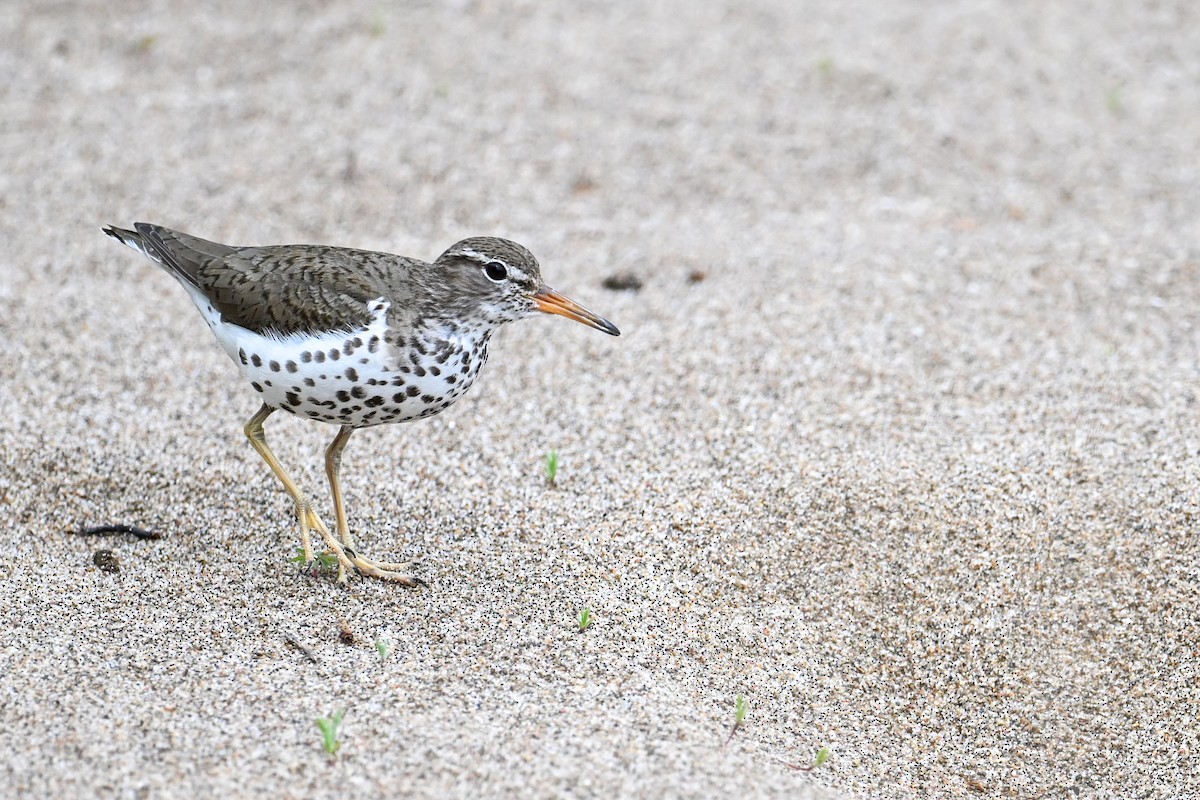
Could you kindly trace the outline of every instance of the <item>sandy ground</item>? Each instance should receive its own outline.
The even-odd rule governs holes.
[[[264,17],[237,3],[16,3],[0,4],[0,452],[0,795],[24,797],[371,796],[788,797],[1189,797],[1200,793],[1200,475],[1196,370],[1200,327],[1200,13],[1194,3],[880,2],[598,3],[307,3]],[[552,283],[622,326],[619,340],[549,317],[504,329],[473,392],[439,419],[358,433],[347,451],[345,483],[352,522],[368,555],[419,559],[426,589],[305,577],[290,562],[298,536],[286,497],[240,433],[257,403],[171,278],[98,231],[141,219],[236,244],[323,242],[431,257],[465,234],[503,234],[529,245]],[[333,428],[273,417],[267,428],[282,459],[331,516],[319,455]],[[133,523],[164,534],[158,541],[77,536],[80,526]],[[325,757],[315,719],[345,708],[338,758]],[[640,277],[640,291],[603,288],[618,271]],[[832,757],[812,774],[793,770],[824,746]],[[557,487],[546,485],[542,459],[560,453]],[[749,702],[745,724],[730,738],[737,695]],[[120,572],[95,567],[98,549],[112,550]]]

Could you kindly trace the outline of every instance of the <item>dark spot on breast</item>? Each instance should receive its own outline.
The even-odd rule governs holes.
[[[384,398],[381,396],[374,396],[364,401],[364,406],[371,408],[377,407],[381,405],[385,402]]]
[[[405,381],[402,377],[396,376],[398,377],[393,378],[391,382],[392,385],[397,387],[405,385]]]
[[[465,362],[464,363],[460,370],[461,374],[466,375],[469,371],[469,364]]]
[[[260,384],[256,382],[252,382],[252,386],[257,392],[261,393],[263,392],[263,388]]]
[[[313,357],[311,352],[305,351],[301,353],[300,359],[304,363],[310,363]]]
[[[256,354],[251,355],[251,361],[254,367],[261,367],[262,363],[262,359]]]
[[[397,404],[402,404],[406,398],[405,393],[401,392],[393,395],[392,401]]]
[[[430,374],[434,376],[440,376],[441,372],[440,368],[436,366],[431,366],[429,369]]]
[[[415,397],[420,394],[420,389],[415,386],[407,386],[406,392],[409,397]]]
[[[406,365],[398,367],[400,372],[406,374],[411,373],[411,367]]]
[[[280,406],[281,409],[289,413],[295,414],[296,413],[292,407],[287,405],[283,405],[285,406]]]
[[[360,359],[360,363],[365,365],[370,363],[370,359],[365,357]]]
[[[262,383],[267,387],[272,387],[273,385],[271,381],[270,380],[266,380]]]
[[[342,391],[338,391],[335,396],[338,401],[344,403],[348,403],[350,399],[350,394],[344,390]]]
[[[317,363],[323,363],[326,357],[324,351],[317,351],[312,355]]]
[[[361,386],[354,386],[350,391],[351,396],[357,399],[362,399],[366,394],[365,389]]]
[[[451,405],[452,401],[448,400],[443,402],[442,402],[440,407],[443,409],[447,408]]]
[[[240,362],[243,366],[248,364],[248,359],[244,348],[239,348],[238,353]]]
[[[447,376],[446,381],[449,384],[454,384],[457,380],[457,376],[452,374]]]
[[[311,410],[306,412],[309,417],[315,418],[319,418],[321,415],[319,412]]]
[[[289,373],[294,373],[298,371],[298,366],[295,361],[289,360],[286,363],[286,368]]]
[[[292,406],[299,406],[301,403],[301,399],[296,393],[292,392],[288,392],[286,395],[286,399],[288,403]]]
[[[426,375],[426,371],[422,366],[417,366],[414,370],[414,374],[418,377],[423,377]]]
[[[373,335],[368,342],[368,350],[371,354],[377,352],[379,346],[380,340],[377,335]]]
[[[315,381],[311,377],[307,377],[303,379],[304,384],[310,387],[315,387]]]
[[[358,375],[356,370],[352,367],[348,367],[345,371],[345,376],[349,381],[354,382],[358,382]]]
[[[269,367],[271,371],[275,372],[279,372],[281,368],[278,361],[273,360],[269,362]]]
[[[340,350],[336,349],[331,349],[329,352],[329,358],[336,361],[340,359],[341,354]]]
[[[426,404],[432,404],[436,403],[438,399],[431,395],[426,394],[421,397],[421,400]]]

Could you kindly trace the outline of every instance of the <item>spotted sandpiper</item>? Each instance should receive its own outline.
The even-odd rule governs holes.
[[[133,230],[105,227],[104,232],[158,263],[184,287],[217,339],[261,399],[261,407],[244,426],[245,433],[295,502],[304,557],[310,565],[315,561],[309,530],[316,530],[338,562],[338,581],[353,572],[414,587],[422,582],[408,572],[410,564],[376,562],[358,553],[349,529],[339,479],[342,452],[351,434],[359,428],[426,418],[444,411],[471,387],[487,357],[489,338],[500,325],[540,312],[561,315],[615,336],[617,327],[544,284],[536,258],[523,246],[502,238],[476,237],[457,242],[431,263],[392,254],[326,246],[303,245],[240,247],[219,244],[156,225],[136,223]],[[336,538],[269,448],[262,423],[278,408],[302,418],[341,426],[325,452],[325,465],[336,514]]]

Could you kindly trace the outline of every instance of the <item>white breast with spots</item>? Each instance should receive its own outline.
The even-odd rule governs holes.
[[[364,328],[319,334],[264,335],[227,322],[195,288],[185,285],[215,336],[265,403],[305,418],[360,427],[427,417],[444,410],[469,388],[486,356],[486,342],[470,336],[431,340],[427,331],[420,338],[429,355],[422,355],[415,349],[389,347],[385,333],[389,303],[380,297],[367,305],[372,318]]]

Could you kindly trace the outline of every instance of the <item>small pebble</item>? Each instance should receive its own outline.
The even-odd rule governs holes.
[[[102,549],[96,551],[93,555],[92,560],[95,566],[106,572],[117,573],[121,570],[119,560],[112,550]]]
[[[602,286],[607,289],[615,291],[637,291],[641,289],[643,285],[642,281],[637,275],[627,272],[613,274],[609,276],[602,281]]]

